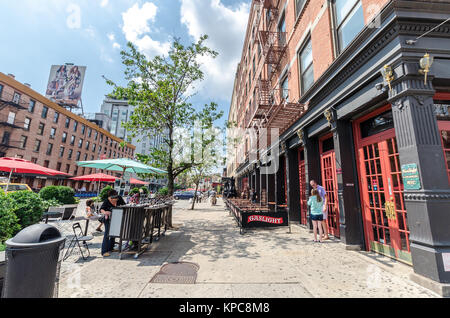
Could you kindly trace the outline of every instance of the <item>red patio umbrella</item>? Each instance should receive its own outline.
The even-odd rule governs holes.
[[[150,183],[142,181],[134,178],[130,178],[130,184],[148,185]]]
[[[72,180],[81,181],[85,181],[98,182],[97,196],[98,196],[100,189],[100,182],[107,182],[111,183],[116,181],[118,178],[113,176],[102,173],[97,173],[95,174],[94,174],[70,178]]]
[[[69,174],[55,170],[44,167],[23,159],[17,158],[4,157],[0,159],[0,171],[9,172],[9,176],[6,188],[5,187],[5,192],[7,191],[10,180],[13,173],[29,174],[50,175],[54,176],[55,175],[69,175]]]
[[[116,182],[114,181],[118,178],[113,176],[102,173],[96,173],[98,174],[94,174],[70,178],[71,180],[82,181],[90,181],[111,182]]]

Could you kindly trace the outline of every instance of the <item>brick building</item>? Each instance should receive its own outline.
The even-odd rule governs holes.
[[[109,158],[134,158],[135,147],[131,143],[122,148],[120,144],[123,140],[115,136],[86,119],[78,116],[46,98],[26,85],[15,80],[13,75],[6,75],[0,72],[0,157],[20,157],[46,167],[67,173],[74,177],[99,172],[113,174],[112,172],[80,167],[76,166],[76,161],[95,160]],[[36,190],[49,185],[66,185],[79,189],[84,186],[88,191],[96,185],[89,183],[77,182],[58,177],[36,176],[14,176],[13,182],[21,182],[26,183]]]
[[[306,203],[310,192],[309,180],[315,179],[326,188],[328,196],[328,223],[331,234],[349,248],[359,248],[383,254],[413,266],[416,281],[432,286],[441,293],[450,293],[450,113],[450,43],[449,30],[450,1],[396,0],[253,0],[251,8],[241,60],[238,65],[230,113],[236,113],[240,137],[235,156],[229,156],[228,169],[234,168],[238,189],[251,187],[266,201],[261,204],[274,203],[276,209],[287,206],[290,221],[309,226]],[[435,59],[431,66],[427,53]]]

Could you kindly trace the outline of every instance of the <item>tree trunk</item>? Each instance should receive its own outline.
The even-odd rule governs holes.
[[[169,196],[173,196],[174,190],[174,180],[172,167],[172,163],[170,161],[168,169],[168,194]],[[171,228],[173,228],[172,217],[172,207],[170,207],[167,218],[168,227]]]
[[[194,210],[195,203],[197,198],[197,192],[199,183],[196,183],[196,187],[193,200],[191,208],[191,210]]]
[[[174,191],[174,180],[173,173],[168,173],[168,195],[171,196],[173,195]]]

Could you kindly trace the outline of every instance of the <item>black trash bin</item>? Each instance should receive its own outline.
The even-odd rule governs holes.
[[[64,248],[65,238],[61,235],[60,231],[53,226],[46,224],[36,224],[26,228],[21,231],[13,238],[6,241],[6,272],[2,296],[4,298],[48,298],[57,297],[60,262],[60,251]]]

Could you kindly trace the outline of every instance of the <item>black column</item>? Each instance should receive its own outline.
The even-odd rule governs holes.
[[[255,177],[255,190],[257,194],[257,200],[258,204],[260,202],[261,190],[261,184],[260,171],[260,167],[256,168]]]
[[[265,204],[267,204],[267,174],[264,173],[264,169],[261,169],[260,170],[261,186],[261,200],[262,198],[262,193],[265,192],[265,200],[263,200],[260,202],[264,205]],[[261,170],[263,170],[263,172],[261,172]]]
[[[279,166],[277,170],[276,177],[276,203],[277,205],[281,205],[285,203],[284,182],[284,169],[285,161],[284,154],[279,157]]]
[[[353,139],[352,126],[351,122],[343,120],[332,121],[334,145],[336,160],[336,164],[338,188],[338,195],[340,216],[339,220],[340,226],[340,238],[343,243],[349,246],[358,246],[362,249],[364,242],[363,229],[358,187],[358,177],[355,163],[356,163]],[[334,114],[333,118],[336,118],[336,114]]]
[[[290,222],[296,222],[300,223],[300,192],[299,187],[298,148],[286,150],[286,164],[287,186],[287,201],[289,214],[289,218]]]
[[[434,109],[433,96],[435,92],[430,77],[425,85],[423,76],[418,76],[418,60],[417,63],[404,63],[396,68],[396,74],[402,76],[394,82],[389,97],[392,107],[401,167],[405,174],[403,180],[405,190],[404,195],[410,233],[410,243],[412,260],[415,273],[416,273],[441,283],[450,283],[450,192],[441,142]]]
[[[267,196],[268,202],[276,202],[276,190],[275,173],[268,173],[267,176]],[[276,165],[273,160],[270,162],[270,166],[274,166]],[[266,170],[270,170],[274,169],[273,167],[269,169]],[[272,171],[277,171],[275,170],[274,170]]]
[[[304,137],[304,144],[305,162],[305,166],[306,190],[306,198],[308,199],[310,195],[311,191],[310,182],[312,180],[316,180],[320,185],[321,178],[320,161],[319,146],[318,137],[308,138],[305,132]],[[309,214],[308,213],[307,220],[310,228],[312,229],[312,223],[309,218]]]

